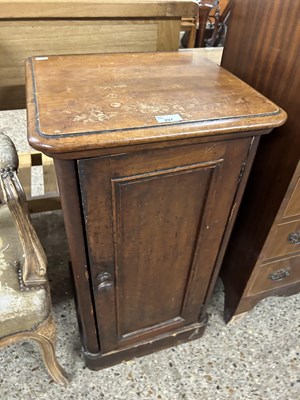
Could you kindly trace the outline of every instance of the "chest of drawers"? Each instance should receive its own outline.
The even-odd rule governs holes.
[[[27,100],[29,141],[33,146],[54,158],[71,255],[76,291],[78,312],[85,357],[89,367],[96,369],[136,356],[199,337],[203,334],[207,320],[206,309],[260,136],[284,122],[286,114],[275,105],[227,72],[192,51],[179,53],[162,53],[40,57],[27,60]]]
[[[300,82],[300,34],[299,23],[300,3],[289,0],[263,0],[234,0],[229,28],[222,59],[222,66],[252,86],[284,108],[288,115],[287,123],[262,139],[255,160],[240,210],[224,261],[221,274],[225,285],[225,316],[227,320],[234,316],[248,311],[264,298],[273,295],[289,295],[300,291],[300,246],[299,242],[300,222],[300,192],[299,175],[300,141],[299,129],[300,125],[300,98],[299,94]]]

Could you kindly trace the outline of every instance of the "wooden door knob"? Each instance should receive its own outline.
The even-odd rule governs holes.
[[[112,276],[111,274],[107,272],[103,272],[97,276],[97,280],[99,283],[97,287],[98,292],[104,292],[108,291],[112,289],[114,285],[113,281]]]

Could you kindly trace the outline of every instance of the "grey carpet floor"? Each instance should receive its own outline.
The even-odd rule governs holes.
[[[55,317],[58,327],[57,357],[68,372],[71,380],[69,386],[65,388],[57,385],[47,375],[37,348],[31,343],[23,343],[3,349],[0,353],[0,400],[21,399],[74,399],[137,400],[221,400],[225,399],[244,400],[300,400],[300,294],[285,298],[266,298],[242,319],[226,326],[222,318],[223,304],[223,291],[220,281],[217,286],[209,308],[209,324],[203,338],[141,358],[127,362],[96,372],[91,371],[85,367],[81,354],[80,342],[68,266],[69,258],[61,211],[34,215],[33,220],[45,248],[49,261],[48,274],[51,286]],[[25,151],[29,149],[26,139],[26,118],[24,110],[0,112],[0,127],[15,140],[18,150]]]

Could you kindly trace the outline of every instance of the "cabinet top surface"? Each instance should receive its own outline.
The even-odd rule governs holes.
[[[217,65],[193,51],[185,51],[170,53],[135,53],[69,56],[34,57],[26,62],[27,80],[27,104],[29,141],[34,148],[51,153],[63,153],[149,142],[179,139],[201,136],[269,129],[280,125],[285,121],[286,115],[280,108],[250,87]]]
[[[0,0],[0,18],[32,18],[59,17],[74,18],[78,17],[82,18],[86,17],[90,17],[94,18],[99,17],[109,18],[120,17],[168,17],[193,16],[197,14],[198,6],[196,0],[113,0],[109,1],[105,0],[13,0],[15,1]]]

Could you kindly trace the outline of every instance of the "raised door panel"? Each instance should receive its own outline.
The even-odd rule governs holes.
[[[174,170],[165,170],[158,173],[146,174],[112,180],[113,186],[113,192],[115,247],[116,282],[119,282],[117,294],[117,299],[119,314],[119,334],[123,338],[143,333],[150,328],[157,327],[161,324],[173,324],[182,321],[182,308],[190,273],[190,268],[195,246],[195,241],[201,220],[203,208],[199,207],[199,203],[203,205],[206,197],[215,165],[214,166]]]
[[[198,321],[209,283],[236,188],[241,165],[247,154],[249,140],[243,140],[230,148],[229,143],[190,146],[83,160],[78,162],[79,175],[86,228],[97,320],[102,352],[107,352],[171,332]]]

